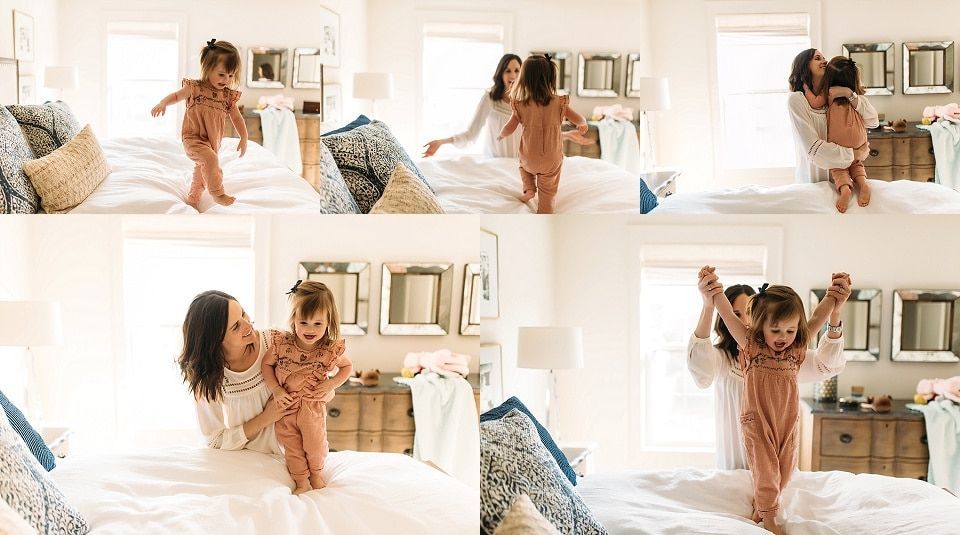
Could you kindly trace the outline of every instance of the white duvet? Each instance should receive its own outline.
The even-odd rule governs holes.
[[[70,213],[106,213],[197,214],[195,210],[184,202],[195,164],[185,156],[180,140],[172,138],[117,138],[103,142],[103,149],[113,170],[100,186]],[[219,155],[224,175],[224,186],[227,193],[236,197],[236,202],[228,207],[217,205],[206,192],[200,201],[200,212],[208,213],[243,214],[266,211],[270,212],[321,213],[320,197],[309,183],[281,163],[273,154],[254,142],[249,142],[246,154],[241,158],[236,150],[238,138],[224,138]]]
[[[750,473],[745,470],[726,471],[714,470],[679,469],[666,471],[599,474],[585,477],[576,488],[592,511],[611,534],[761,534],[768,533],[749,519],[752,511],[752,483]],[[778,521],[789,535],[865,534],[886,535],[960,533],[960,500],[944,490],[919,480],[865,474],[855,475],[845,472],[796,472],[782,495]]]
[[[494,213],[511,214],[536,212],[536,200],[520,203],[522,188],[517,158],[490,158],[474,155],[466,155],[450,158],[430,158],[418,160],[416,164],[435,190],[446,213]],[[626,212],[639,213],[640,179],[609,162],[583,157],[569,157],[564,160],[555,207],[556,213],[609,213]]]
[[[809,184],[794,184],[782,186],[747,186],[725,190],[696,193],[678,193],[661,200],[653,214],[747,214],[810,213],[839,214],[835,206],[838,196],[829,182],[820,182]],[[939,184],[904,180],[891,181],[869,180],[872,189],[871,202],[867,207],[859,207],[854,196],[850,203],[847,214],[915,213],[946,214],[960,213],[960,192]]]
[[[281,458],[247,450],[225,451],[203,448],[174,448],[167,451],[115,456],[78,457],[62,460],[50,474],[70,501],[87,519],[93,535],[120,534],[231,534],[383,534],[476,534],[479,530],[479,492],[418,461],[400,454],[339,452],[329,454],[323,474],[329,487],[293,497],[293,484]]]

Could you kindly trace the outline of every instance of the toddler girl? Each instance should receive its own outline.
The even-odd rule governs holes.
[[[269,348],[262,362],[262,375],[280,408],[296,408],[298,412],[282,417],[275,425],[276,436],[284,449],[287,468],[296,484],[293,494],[324,488],[326,484],[320,475],[328,452],[325,421],[326,403],[333,399],[335,389],[347,381],[352,371],[352,363],[344,354],[345,344],[339,333],[339,317],[333,295],[324,284],[313,281],[298,281],[289,292],[290,313],[289,318],[291,332],[268,330]],[[329,375],[333,369],[339,369],[333,377]]]
[[[499,141],[511,135],[519,125],[523,125],[519,150],[520,172],[523,183],[522,202],[527,202],[539,193],[538,214],[553,213],[563,158],[561,135],[561,125],[565,117],[577,125],[577,130],[582,136],[588,129],[585,119],[579,114],[568,107],[568,96],[557,96],[556,91],[557,65],[546,55],[535,55],[527,58],[522,64],[519,76],[510,91],[512,115],[497,137]]]
[[[775,520],[779,507],[779,497],[797,464],[798,452],[799,418],[797,374],[806,358],[814,358],[818,369],[828,372],[842,368],[844,364],[842,330],[840,319],[842,304],[836,304],[830,314],[827,336],[822,337],[816,350],[806,350],[808,335],[802,301],[795,291],[785,286],[764,284],[752,298],[749,307],[750,322],[746,323],[737,316],[725,294],[719,291],[714,298],[716,308],[739,347],[739,364],[743,374],[743,388],[740,420],[747,460],[754,482],[754,521],[762,521],[764,528],[778,535],[781,531]],[[701,275],[712,272],[713,268],[706,266],[701,271]]]
[[[245,153],[248,135],[242,116],[237,106],[241,93],[235,89],[239,82],[241,61],[238,50],[228,42],[211,39],[200,53],[201,75],[199,80],[183,79],[181,89],[163,98],[150,112],[153,117],[164,115],[166,107],[186,99],[186,111],[182,128],[182,140],[186,154],[195,164],[191,185],[186,202],[199,211],[199,199],[205,188],[219,205],[231,205],[236,198],[226,194],[223,188],[223,174],[219,164],[218,153],[223,135],[225,120],[227,114],[240,137],[238,148],[241,158]]]
[[[828,87],[827,128],[827,141],[849,148],[858,149],[867,143],[866,126],[861,116],[856,110],[856,102],[864,92],[855,61],[844,56],[836,56],[827,65],[823,82],[824,87]],[[831,174],[840,195],[836,205],[839,212],[844,213],[848,206],[852,194],[853,182],[858,186],[858,204],[862,207],[868,206],[870,199],[870,191],[864,166],[861,161],[856,160],[847,168],[831,169]]]

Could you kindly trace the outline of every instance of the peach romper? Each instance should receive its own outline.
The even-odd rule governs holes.
[[[335,392],[331,391],[321,396],[316,390],[317,383],[327,380],[327,375],[343,357],[346,343],[341,339],[329,347],[319,347],[310,351],[303,351],[295,345],[295,334],[270,329],[269,336],[271,342],[269,348],[276,360],[275,369],[276,377],[280,385],[295,398],[292,408],[297,408],[298,412],[282,417],[275,425],[275,433],[284,450],[288,471],[299,486],[306,486],[310,475],[322,471],[329,449],[326,437],[326,403],[334,398]]]
[[[740,419],[748,465],[753,476],[755,509],[761,518],[775,516],[779,508],[780,493],[787,484],[797,463],[799,426],[799,408],[797,375],[806,356],[805,348],[792,347],[777,355],[767,344],[750,340],[739,354],[739,364],[744,373],[744,385],[741,400],[741,414]]]
[[[182,86],[190,88],[190,94],[186,101],[186,111],[182,128],[182,141],[187,156],[196,163],[188,196],[188,203],[196,204],[205,188],[213,196],[224,195],[223,174],[219,164],[218,153],[224,132],[225,120],[241,96],[241,92],[228,88],[218,90],[198,80],[183,79]]]
[[[867,136],[865,124],[862,118],[848,99],[833,99],[827,108],[826,114],[827,120],[827,141],[845,147],[854,149],[858,148],[867,142]],[[852,187],[853,179],[866,179],[866,172],[862,162],[855,159],[848,168],[830,169],[831,175],[838,189],[845,185]]]
[[[561,136],[561,125],[566,115],[569,96],[554,96],[546,107],[531,101],[524,103],[511,102],[511,108],[523,127],[519,149],[520,171],[524,191],[532,191],[538,193],[538,213],[553,213],[555,197],[557,193],[560,173],[563,161],[563,154]]]

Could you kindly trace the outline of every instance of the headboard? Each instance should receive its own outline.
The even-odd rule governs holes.
[[[18,64],[15,59],[5,58],[0,58],[0,105],[19,104],[19,81]]]

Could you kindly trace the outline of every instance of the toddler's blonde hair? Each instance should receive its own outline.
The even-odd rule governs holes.
[[[241,61],[240,54],[237,48],[229,42],[212,39],[202,48],[200,53],[201,71],[201,80],[208,81],[210,76],[215,68],[222,62],[226,70],[235,76],[231,85],[231,89],[235,89],[239,86],[241,71]]]

